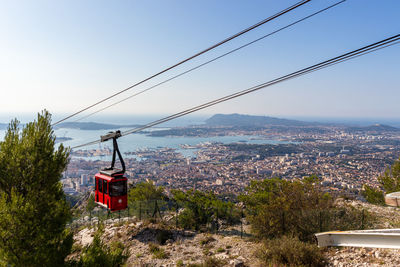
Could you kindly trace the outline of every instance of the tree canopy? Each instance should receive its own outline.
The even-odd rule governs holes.
[[[162,200],[166,198],[165,194],[164,193],[164,187],[156,187],[152,181],[148,181],[146,182],[142,182],[137,184],[129,190],[128,197],[130,202],[141,201]]]
[[[61,176],[68,163],[69,150],[61,144],[56,148],[55,141],[56,137],[51,127],[51,115],[46,110],[38,115],[35,121],[27,124],[20,129],[20,124],[16,119],[10,123],[3,141],[0,145],[0,264],[11,266],[58,266],[62,265],[66,256],[69,252],[72,244],[72,237],[66,230],[66,224],[70,217],[70,211],[60,181]]]
[[[390,168],[387,168],[384,174],[378,178],[378,180],[382,186],[386,193],[388,193],[400,191],[400,160],[398,160],[394,162]]]
[[[302,240],[313,240],[313,233],[335,229],[338,230],[357,229],[367,227],[370,219],[369,214],[347,205],[337,206],[330,195],[324,192],[319,185],[317,177],[308,177],[302,180],[284,180],[277,178],[267,179],[260,181],[251,181],[250,185],[246,188],[245,193],[238,197],[245,204],[247,212],[247,217],[252,226],[252,230],[259,238],[276,238],[285,235],[293,235],[297,236]]]

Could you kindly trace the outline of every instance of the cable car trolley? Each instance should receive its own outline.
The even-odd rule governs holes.
[[[122,210],[127,208],[127,179],[124,175],[125,171],[125,164],[119,150],[117,142],[117,138],[121,137],[121,133],[119,130],[115,132],[109,132],[107,135],[101,136],[101,142],[107,141],[111,139],[113,140],[113,153],[111,167],[100,170],[100,172],[95,175],[95,202],[101,206],[108,209],[110,211],[115,211]],[[122,167],[122,170],[114,167],[116,155],[117,153]]]

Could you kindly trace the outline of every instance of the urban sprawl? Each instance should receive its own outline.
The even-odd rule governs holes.
[[[165,187],[167,191],[171,189],[195,189],[205,191],[211,190],[216,193],[230,196],[240,194],[252,179],[257,180],[274,177],[285,179],[297,179],[316,174],[320,179],[321,184],[327,191],[350,194],[359,198],[363,184],[378,186],[378,177],[399,157],[400,145],[400,131],[386,128],[380,125],[376,126],[355,128],[332,126],[306,127],[273,126],[267,127],[195,127],[174,129],[173,134],[181,136],[195,132],[202,136],[227,136],[231,135],[256,136],[270,140],[281,141],[276,144],[250,144],[245,141],[229,144],[207,142],[192,146],[182,144],[181,149],[192,150],[193,157],[184,157],[178,150],[167,147],[163,148],[132,151],[124,153],[126,172],[130,184],[148,180],[154,181],[156,185]],[[94,187],[94,174],[100,169],[108,166],[112,151],[108,149],[78,150],[71,153],[71,160],[62,180],[65,192],[72,195],[92,191]],[[102,156],[103,160],[93,160]],[[168,131],[160,134],[172,134]]]

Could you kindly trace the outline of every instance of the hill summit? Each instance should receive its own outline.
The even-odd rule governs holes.
[[[259,116],[238,114],[217,114],[213,116],[206,120],[206,124],[212,126],[265,126],[269,125],[290,126],[308,126],[315,125],[316,123],[300,121],[296,120],[284,119],[266,116]]]

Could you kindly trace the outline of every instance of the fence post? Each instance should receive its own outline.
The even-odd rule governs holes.
[[[364,223],[365,215],[365,211],[363,208],[362,210],[361,225],[361,230],[364,230]]]
[[[218,234],[219,226],[218,218],[219,216],[218,211],[218,207],[216,210],[216,234]]]
[[[176,213],[175,218],[176,230],[178,227],[178,203],[176,203],[175,208]]]
[[[139,220],[141,221],[142,220],[142,216],[140,215],[142,215],[141,202],[140,200],[139,203]]]
[[[152,216],[152,218],[156,218],[157,208],[157,200],[154,200],[154,208]]]
[[[240,221],[241,225],[241,238],[243,238],[243,225],[244,211],[243,213],[244,208],[242,206],[241,213],[241,217]]]
[[[320,210],[319,215],[319,231],[322,232],[322,210]]]

